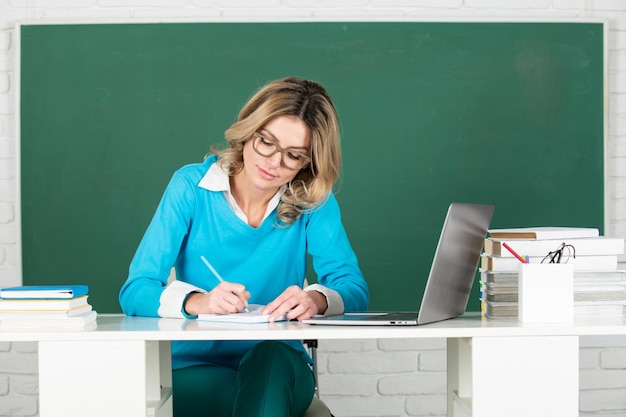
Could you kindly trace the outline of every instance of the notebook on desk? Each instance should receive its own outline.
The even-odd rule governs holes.
[[[449,207],[435,253],[419,311],[409,312],[378,312],[348,313],[334,316],[314,317],[302,321],[303,323],[333,325],[418,325],[440,321],[462,315],[465,311],[476,272],[481,252],[493,213],[494,207],[490,205],[452,203]]]

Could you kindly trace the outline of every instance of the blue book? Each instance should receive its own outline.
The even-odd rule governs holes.
[[[23,286],[4,288],[0,289],[0,299],[69,299],[86,295],[88,294],[88,285],[50,285],[48,286]]]

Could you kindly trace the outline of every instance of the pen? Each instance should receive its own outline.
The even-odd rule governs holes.
[[[529,263],[528,260],[528,258],[524,258],[521,256],[510,247],[506,242],[502,242],[502,245],[521,262],[524,263]]]
[[[213,274],[220,282],[224,282],[225,281],[208,260],[202,255],[201,254],[201,259]],[[244,310],[245,312],[249,312],[248,307],[244,305]]]

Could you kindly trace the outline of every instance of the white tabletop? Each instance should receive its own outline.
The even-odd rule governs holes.
[[[132,340],[261,340],[346,339],[417,338],[434,338],[542,336],[622,335],[626,334],[626,319],[614,318],[579,319],[570,324],[520,324],[517,319],[486,319],[479,313],[467,313],[461,317],[421,326],[341,326],[309,325],[296,322],[282,322],[270,324],[228,324],[201,322],[194,320],[157,318],[102,314],[97,317],[97,328],[73,330],[47,329],[0,329],[0,341],[53,341],[58,340],[81,341]]]

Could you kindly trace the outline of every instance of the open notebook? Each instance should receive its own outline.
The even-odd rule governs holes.
[[[247,312],[243,312],[230,314],[200,314],[196,320],[203,321],[229,323],[267,323],[270,315],[262,314],[262,309],[266,306],[257,304],[249,304]],[[283,321],[287,319],[283,316],[275,321]]]
[[[419,325],[449,319],[463,314],[466,308],[484,242],[494,210],[494,206],[474,204],[452,203],[449,207],[439,239],[419,311],[409,312],[379,312],[349,313],[333,316],[313,317],[302,322],[311,324],[342,325]]]

